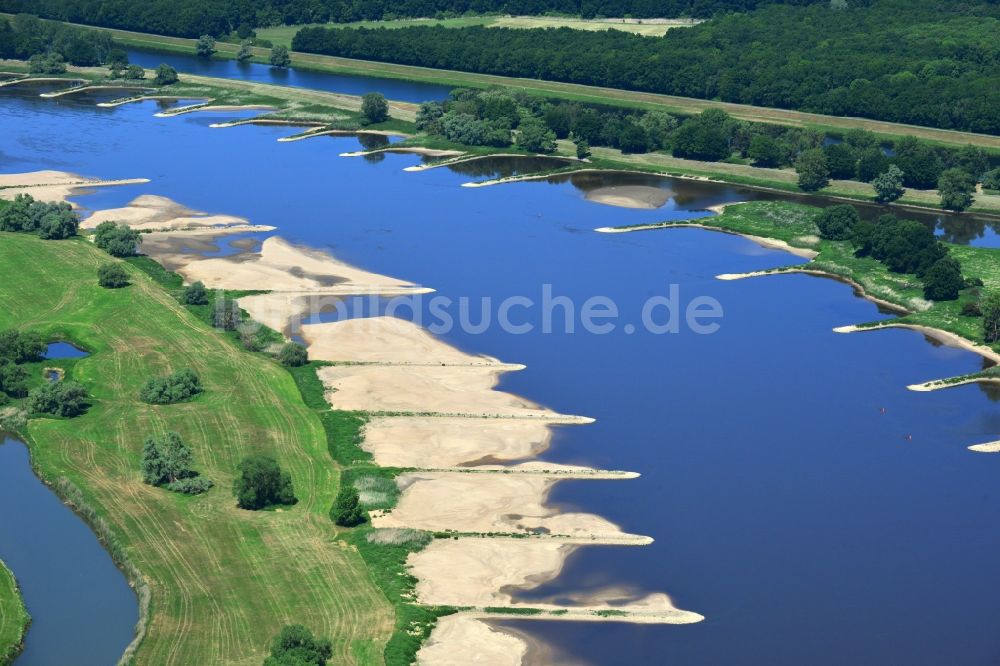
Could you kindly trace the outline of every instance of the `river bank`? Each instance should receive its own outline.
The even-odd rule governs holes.
[[[624,533],[615,525],[593,514],[560,512],[545,505],[553,484],[564,479],[626,479],[633,475],[542,464],[482,465],[482,461],[519,460],[544,448],[549,424],[586,424],[593,419],[559,414],[495,388],[500,374],[523,368],[489,357],[468,355],[432,336],[419,326],[387,316],[303,326],[312,359],[339,363],[317,370],[332,409],[393,414],[378,418],[372,449],[393,460],[404,447],[433,469],[396,476],[401,495],[393,510],[372,512],[376,530],[410,529],[471,535],[410,556],[409,564],[425,586],[416,588],[417,601],[432,606],[466,606],[526,608],[550,618],[601,619],[607,611],[617,621],[630,621],[632,605],[593,604],[575,607],[518,604],[500,590],[537,585],[560,574],[561,562],[582,544],[643,545],[651,539]],[[128,221],[143,229],[157,228],[158,242],[147,248],[152,258],[174,268],[189,281],[201,280],[214,289],[270,291],[241,299],[241,304],[263,322],[282,322],[281,331],[300,324],[292,318],[312,313],[315,303],[290,309],[282,296],[318,296],[427,293],[428,289],[349,266],[322,252],[290,244],[275,235],[264,240],[258,252],[214,259],[165,251],[169,238],[183,238],[199,223],[205,233],[225,233],[225,224],[245,230],[248,220],[231,216],[209,216],[157,195],[141,195],[124,208],[93,211],[83,226],[89,229],[106,220]],[[700,621],[701,615],[676,610],[663,594],[635,601],[636,622],[683,623]],[[453,576],[455,560],[476,562],[462,587],[464,603],[454,596],[445,604],[435,582]],[[67,173],[11,176],[10,182],[33,187],[32,181],[91,183]],[[486,550],[481,547],[487,532],[505,534]],[[412,435],[430,445],[427,450],[414,449]],[[470,441],[458,432],[469,432],[469,426],[481,434]],[[495,571],[503,561],[504,575],[473,572]],[[491,632],[504,646],[512,638]],[[432,510],[450,502],[450,513]],[[509,538],[520,533],[529,540]],[[393,427],[398,418],[404,430]]]
[[[27,612],[16,580],[13,574],[4,562],[0,561],[0,664],[7,666],[18,656],[23,648],[24,637],[30,623],[30,617]]]

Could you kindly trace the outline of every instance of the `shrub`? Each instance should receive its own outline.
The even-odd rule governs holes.
[[[360,502],[357,490],[353,486],[345,485],[340,488],[330,514],[331,518],[337,525],[345,527],[353,527],[365,522],[364,514],[360,508]]]
[[[131,64],[126,67],[124,74],[124,78],[131,80],[141,80],[145,79],[145,70],[142,66]]]
[[[373,124],[383,122],[388,119],[389,115],[388,110],[388,104],[385,97],[380,93],[373,92],[365,94],[362,98],[361,112],[367,124]]]
[[[199,377],[190,369],[182,369],[168,376],[149,379],[140,391],[139,396],[142,401],[151,404],[172,404],[187,400],[203,391]]]
[[[905,193],[903,186],[904,174],[896,165],[890,165],[886,171],[875,177],[871,182],[876,194],[875,200],[880,203],[889,203],[900,199]]]
[[[973,204],[973,193],[975,189],[975,179],[962,169],[958,168],[951,168],[942,172],[938,181],[938,186],[942,208],[957,211],[963,211]]]
[[[270,656],[265,659],[264,666],[325,666],[333,654],[332,642],[328,639],[318,639],[305,627],[301,625],[290,625],[283,628],[281,632],[272,640]]]
[[[126,271],[118,264],[103,264],[97,269],[98,281],[101,287],[111,289],[122,288],[129,284]]]
[[[24,397],[27,393],[27,384],[26,386],[27,372],[23,368],[6,359],[0,359],[0,396],[5,402],[7,396],[16,397]]]
[[[283,345],[278,355],[278,359],[281,364],[288,367],[297,367],[305,365],[308,361],[307,349],[302,345],[294,342],[290,342]]]
[[[824,151],[820,149],[804,150],[795,161],[795,169],[798,175],[798,185],[803,191],[812,192],[820,190],[829,184],[829,172]]]
[[[986,294],[982,299],[980,305],[983,315],[983,328],[984,338],[987,343],[997,342],[1000,338],[1000,292],[993,291]]]
[[[201,35],[196,42],[196,53],[199,57],[208,58],[212,56],[216,51],[215,47],[216,43],[214,38],[210,35]]]
[[[177,83],[179,79],[177,72],[173,67],[165,63],[161,63],[157,68],[153,81],[154,85],[159,86],[163,86]]]
[[[95,245],[109,254],[116,257],[125,257],[135,255],[142,240],[140,234],[125,224],[118,224],[112,221],[106,221],[96,226],[94,241]]]
[[[937,301],[954,300],[958,298],[960,290],[965,287],[959,263],[955,259],[945,256],[934,263],[926,272],[923,277],[925,298]]]
[[[983,313],[978,302],[971,301],[964,304],[960,313],[962,316],[975,317],[981,317]]]
[[[46,350],[46,345],[37,333],[29,332],[21,332],[15,329],[0,332],[0,360],[6,360],[12,363],[19,364],[40,361],[44,357]]]
[[[204,305],[208,303],[208,295],[204,283],[197,281],[184,288],[182,296],[182,302],[187,305]]]
[[[242,313],[236,300],[227,297],[223,297],[216,300],[213,315],[213,325],[217,328],[229,331],[235,330],[242,319]]]
[[[816,223],[822,237],[827,239],[840,241],[851,239],[854,233],[856,225],[860,222],[859,214],[853,206],[844,204],[827,207],[818,217]]]
[[[29,412],[37,414],[46,414],[65,417],[71,417],[76,416],[84,412],[87,406],[86,399],[86,392],[83,387],[74,382],[57,382],[47,383],[31,391],[28,396],[26,406]]]
[[[993,190],[1000,190],[1000,168],[996,168],[983,174],[982,183],[983,188]]]
[[[296,500],[290,475],[282,470],[273,458],[262,455],[246,457],[238,466],[238,475],[234,482],[233,491],[239,507],[251,510],[259,510],[269,506],[294,504]]]
[[[172,491],[192,495],[204,493],[215,485],[209,479],[200,476],[191,468],[192,462],[191,451],[176,432],[169,432],[161,437],[150,436],[145,440],[141,461],[141,469],[144,482],[154,486],[163,486]]]
[[[290,57],[287,47],[283,45],[277,45],[273,47],[269,57],[269,62],[272,67],[287,68],[290,64]]]
[[[208,478],[201,476],[197,476],[190,478],[182,479],[166,485],[166,488],[171,491],[191,495],[195,495],[202,494],[214,487],[214,483]]]

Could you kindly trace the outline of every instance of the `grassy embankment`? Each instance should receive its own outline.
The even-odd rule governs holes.
[[[30,619],[24,605],[12,572],[0,561],[0,666],[6,666],[19,654],[22,644],[23,637],[27,629]]]
[[[817,251],[818,255],[809,262],[771,269],[762,274],[777,274],[808,270],[855,283],[868,295],[901,309],[901,316],[859,325],[864,328],[898,324],[907,324],[932,328],[955,334],[976,345],[985,345],[981,318],[961,315],[962,305],[978,299],[978,288],[964,289],[957,301],[925,301],[922,284],[915,275],[892,273],[881,262],[869,257],[856,257],[851,243],[820,239],[814,220],[820,209],[804,205],[781,202],[754,202],[728,206],[722,215],[693,222],[673,221],[650,225],[617,228],[624,230],[643,228],[655,229],[694,225],[727,232],[779,240],[792,246]],[[951,255],[960,262],[964,277],[982,279],[986,289],[1000,290],[1000,249],[967,246],[944,243]],[[993,343],[992,349],[1000,353],[1000,343]],[[997,377],[998,372],[991,370],[984,374]]]
[[[292,52],[292,65],[299,68],[336,73],[432,83],[455,87],[486,87],[498,85],[547,97],[629,108],[665,111],[680,114],[695,114],[707,108],[721,108],[737,118],[752,121],[812,128],[837,135],[853,128],[867,129],[890,141],[911,135],[929,142],[950,146],[975,145],[994,152],[1000,152],[1000,137],[857,118],[847,118],[780,109],[557,82],[471,73]],[[195,40],[130,31],[100,28],[124,45],[189,54],[195,54]],[[216,57],[233,59],[240,48],[238,44],[218,42]],[[269,49],[254,48],[254,61],[266,64]],[[73,24],[80,28],[97,29],[92,26]]]
[[[327,514],[339,486],[340,468],[329,456],[325,431],[315,411],[305,406],[290,373],[269,359],[245,351],[178,303],[174,295],[132,264],[125,266],[133,284],[118,291],[96,286],[95,267],[110,259],[85,240],[45,241],[26,235],[3,233],[0,242],[0,328],[17,327],[73,342],[93,352],[68,368],[67,377],[84,384],[93,401],[87,414],[73,419],[32,419],[21,432],[30,446],[37,474],[70,496],[92,524],[138,587],[148,585],[150,619],[135,661],[153,664],[255,664],[263,660],[269,638],[287,623],[299,622],[334,641],[336,663],[378,664],[393,627],[393,609],[373,582],[359,551],[343,542]],[[145,435],[168,430],[178,431],[193,450],[196,468],[217,485],[203,497],[182,496],[141,483],[138,460]],[[250,512],[237,509],[229,491],[238,461],[252,453],[272,454],[293,477],[299,504],[277,511]],[[189,403],[152,407],[138,401],[137,393],[146,378],[184,367],[194,368],[205,384],[205,393]]]
[[[257,29],[257,38],[268,40],[276,45],[280,44],[290,48],[293,37],[303,27],[353,28],[384,28],[391,29],[415,26],[440,26],[448,28],[461,28],[475,26],[519,28],[523,29],[544,28],[566,28],[591,31],[614,29],[647,36],[662,36],[670,29],[693,26],[702,21],[695,19],[624,19],[620,18],[592,19],[583,19],[576,17],[537,16],[464,16],[444,19],[419,18],[343,23],[285,25]]]

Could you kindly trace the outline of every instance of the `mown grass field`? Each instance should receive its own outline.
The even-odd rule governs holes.
[[[25,629],[29,621],[29,617],[22,600],[12,572],[0,561],[0,665],[7,665],[18,652]]]
[[[70,378],[83,384],[94,399],[88,414],[70,420],[34,419],[24,429],[38,470],[49,482],[64,476],[81,488],[87,501],[108,523],[151,588],[151,614],[146,637],[135,660],[143,664],[261,664],[270,638],[285,624],[296,622],[334,640],[334,664],[378,664],[394,623],[392,608],[373,582],[358,552],[337,538],[337,530],[327,515],[338,488],[339,469],[328,453],[325,433],[315,412],[304,405],[290,373],[267,358],[246,352],[188,312],[174,297],[133,266],[125,265],[133,284],[121,290],[104,290],[96,284],[95,270],[110,258],[85,240],[43,241],[32,236],[0,233],[0,329],[15,326],[72,341],[93,353],[73,366]],[[138,460],[145,435],[175,429],[193,449],[196,468],[217,484],[206,496],[186,497],[142,484]],[[280,511],[249,512],[238,509],[230,492],[236,464],[251,452],[273,455],[292,475],[299,504]],[[196,370],[207,390],[191,403],[154,407],[138,401],[137,393],[146,378],[186,367]]]
[[[708,227],[784,241],[793,246],[815,250],[819,253],[811,262],[791,267],[818,271],[850,280],[860,285],[867,294],[909,311],[905,316],[893,321],[927,326],[954,333],[979,344],[983,343],[982,318],[961,315],[962,305],[978,299],[978,288],[963,289],[958,300],[929,302],[924,300],[922,281],[915,275],[890,272],[882,263],[870,257],[856,257],[851,243],[819,239],[814,220],[820,209],[814,207],[784,202],[752,202],[727,207],[722,215],[698,221]],[[1000,249],[944,244],[951,255],[960,262],[964,277],[982,279],[986,289],[1000,289]],[[661,227],[677,226],[678,222],[664,222]],[[770,272],[779,273],[786,269],[778,268]],[[993,347],[1000,349],[1000,342]]]
[[[292,39],[297,31],[304,27],[356,28],[384,28],[391,29],[415,26],[440,26],[450,28],[459,28],[475,26],[522,28],[567,28],[592,31],[614,29],[647,36],[661,36],[671,29],[695,25],[701,21],[690,19],[625,19],[619,18],[593,19],[547,16],[464,16],[455,18],[435,19],[402,19],[378,21],[363,21],[348,23],[285,25],[257,29],[257,37],[290,47]]]
[[[426,82],[456,87],[486,87],[497,85],[553,98],[630,108],[653,109],[682,114],[696,114],[707,108],[720,108],[740,119],[812,128],[833,133],[841,133],[852,128],[863,128],[880,135],[888,141],[910,135],[942,145],[957,146],[971,144],[1000,153],[1000,136],[995,136],[916,126],[857,118],[835,117],[796,111],[582,85],[427,68],[292,52],[292,66],[327,72]],[[141,48],[160,49],[193,54],[196,40],[137,32],[102,28],[123,44]],[[217,57],[235,58],[240,45],[219,42]],[[255,48],[253,52],[257,62],[266,62],[269,49]],[[91,26],[72,24],[84,29],[96,29]]]

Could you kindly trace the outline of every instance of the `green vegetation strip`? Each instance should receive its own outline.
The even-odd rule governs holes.
[[[690,221],[665,222],[654,227],[664,228],[694,224],[730,232],[780,240],[794,246],[818,251],[816,258],[809,262],[778,268],[768,272],[778,273],[793,270],[812,270],[856,283],[868,295],[896,306],[910,313],[891,322],[926,326],[953,333],[977,344],[984,344],[983,321],[981,317],[962,315],[965,304],[979,301],[980,287],[964,288],[956,301],[929,301],[925,299],[921,280],[914,275],[889,272],[884,264],[870,257],[857,257],[850,242],[819,239],[815,220],[821,209],[804,205],[780,202],[754,202],[728,206],[722,215]],[[950,255],[960,262],[964,277],[982,280],[986,289],[1000,290],[1000,249],[968,246],[943,243]],[[1000,343],[992,346],[1000,352]],[[882,321],[871,325],[885,325]]]
[[[424,531],[405,529],[373,529],[368,524],[342,532],[341,538],[357,550],[368,566],[372,581],[395,607],[395,621],[394,630],[384,650],[385,663],[390,666],[402,666],[413,663],[420,646],[433,630],[438,617],[456,612],[452,607],[428,607],[417,604],[415,594],[416,580],[405,565],[409,554],[420,550],[432,540],[433,535]],[[324,398],[325,388],[316,373],[317,368],[327,364],[320,361],[290,369],[304,402],[317,413],[326,432],[330,456],[344,467],[341,484],[353,484],[359,491],[362,508],[366,510],[391,509],[400,495],[393,478],[402,470],[377,466],[373,463],[371,454],[361,448],[364,426],[370,415],[366,413],[332,410]]]
[[[30,618],[24,605],[14,576],[4,563],[0,560],[0,666],[8,666],[20,652],[24,635],[30,622]]]
[[[375,584],[359,549],[342,545],[328,514],[339,484],[339,468],[329,457],[325,431],[315,411],[305,406],[289,372],[261,354],[251,354],[182,305],[159,283],[171,284],[170,275],[146,266],[159,282],[139,269],[142,260],[124,264],[132,285],[121,289],[102,289],[96,284],[96,268],[110,258],[85,240],[45,241],[28,235],[0,233],[0,329],[15,327],[35,331],[49,339],[66,339],[92,352],[66,369],[71,379],[84,385],[93,402],[87,414],[73,419],[33,419],[22,429],[39,475],[64,493],[77,488],[74,504],[82,505],[116,537],[116,545],[149,583],[151,610],[146,635],[134,658],[141,663],[254,663],[263,660],[269,638],[286,624],[302,623],[318,635],[333,637],[335,663],[374,663],[393,630],[392,608]],[[142,484],[138,463],[145,435],[177,431],[191,447],[200,470],[218,486],[201,496],[184,496]],[[229,491],[238,462],[251,453],[275,456],[293,478],[299,504],[276,511],[254,512],[238,510]],[[201,378],[205,391],[196,401],[155,407],[140,402],[138,394],[146,379],[189,367]]]

